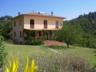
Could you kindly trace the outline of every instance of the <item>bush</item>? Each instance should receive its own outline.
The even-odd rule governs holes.
[[[28,45],[30,45],[30,40],[26,40],[25,44]]]
[[[26,40],[25,44],[28,45],[39,45],[43,44],[43,40],[42,40],[38,38],[28,37],[30,38]]]
[[[67,55],[63,54],[65,55],[53,54],[53,53],[47,56],[45,55],[47,54],[42,53],[42,55],[38,55],[37,57],[33,55],[34,56],[29,57],[31,62],[32,59],[35,59],[36,63],[36,64],[38,67],[36,71],[37,72],[91,72],[90,69],[91,71],[90,66],[86,60],[81,57],[77,55]],[[26,65],[25,64],[21,62],[19,69],[20,72],[22,71],[21,68],[22,70],[22,66]]]
[[[4,39],[1,35],[0,37],[0,68],[2,68],[4,64],[6,58],[7,52],[5,52],[4,45],[1,43],[5,40]]]
[[[40,40],[35,39],[34,41],[35,45],[39,45],[43,44],[43,41],[39,39]]]
[[[56,40],[56,36],[52,36],[48,38],[50,39],[48,40]]]
[[[79,46],[92,48],[96,48],[96,44],[95,41],[90,38],[91,39],[83,38],[82,38],[79,43]]]

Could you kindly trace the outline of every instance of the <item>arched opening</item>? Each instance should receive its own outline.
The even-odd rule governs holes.
[[[34,28],[34,20],[32,19],[30,19],[30,28]]]

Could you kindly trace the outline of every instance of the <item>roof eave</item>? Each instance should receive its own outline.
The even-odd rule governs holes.
[[[54,17],[58,18],[67,19],[65,17],[53,16],[41,15],[37,15],[31,14],[33,15],[29,14],[21,14],[23,15],[34,16],[39,16],[50,17]]]
[[[23,16],[23,14],[21,14],[21,15],[13,17],[12,20],[13,20],[18,17]]]
[[[24,14],[20,14],[22,15],[16,16],[13,18],[11,19],[13,20],[18,17],[27,15],[30,16],[38,16],[49,17],[53,17],[58,18],[67,19],[64,17],[54,16],[50,16],[40,15],[36,15]]]

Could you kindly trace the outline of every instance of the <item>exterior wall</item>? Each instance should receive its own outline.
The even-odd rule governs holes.
[[[56,30],[56,21],[58,21],[60,26],[60,24],[61,24],[63,19],[61,18],[57,18],[53,17],[55,18],[51,17],[45,17],[41,16],[43,17],[37,16],[19,16],[13,19],[13,41],[16,40],[17,40],[18,44],[19,43],[21,42],[24,43],[23,34],[23,30],[26,29],[32,30],[36,30],[35,35],[37,38],[39,36],[38,31],[45,30]],[[30,28],[30,19],[33,19],[34,21],[34,28]],[[44,29],[44,20],[47,20],[47,29]],[[16,26],[14,28],[14,20],[16,22]],[[20,30],[22,33],[22,37],[20,37]],[[16,32],[16,37],[14,37],[14,32]],[[21,21],[21,27],[20,24],[20,19]]]
[[[22,42],[23,44],[23,37],[20,37],[20,30],[22,34],[23,34],[24,22],[24,21],[23,17],[17,17],[19,18],[15,18],[13,21],[13,41],[16,40],[17,40],[18,43]],[[14,20],[16,22],[16,26],[14,26]],[[14,37],[14,32],[16,32],[16,37]],[[20,19],[21,21],[21,27],[20,24]],[[22,35],[22,36],[23,36],[23,35]]]
[[[56,21],[58,21],[60,26],[60,22],[61,24],[63,19],[59,18],[55,18],[51,17],[53,18],[49,17],[45,17],[33,16],[24,16],[24,29],[29,29],[36,30],[40,30],[44,29],[44,20],[47,20],[47,30],[55,30],[56,29],[55,27]],[[30,28],[30,19],[34,19],[34,28]]]

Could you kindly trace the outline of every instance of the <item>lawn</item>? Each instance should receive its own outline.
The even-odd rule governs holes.
[[[8,58],[11,57],[12,54],[14,57],[23,58],[23,59],[27,56],[32,57],[36,56],[41,55],[43,54],[48,56],[49,55],[54,52],[50,51],[50,49],[42,47],[43,46],[37,46],[23,45],[18,45],[6,43],[3,45],[5,45],[5,49],[8,53],[8,57],[7,55]]]
[[[95,51],[94,53],[95,49],[85,48],[81,47],[83,48],[79,47],[71,46],[71,48],[68,48],[68,49],[64,47],[66,45],[56,45],[52,47],[49,47],[51,48],[44,46],[46,45],[37,46],[23,45],[17,45],[6,43],[4,43],[5,47],[5,49],[8,53],[7,59],[8,58],[9,59],[12,54],[13,56],[22,60],[25,60],[25,57],[28,56],[31,58],[34,58],[40,56],[46,56],[46,58],[49,56],[53,55],[57,55],[56,52],[55,52],[50,49],[53,49],[57,51],[63,55],[67,54],[71,54],[76,55],[76,54],[81,56],[88,60],[91,64],[91,66],[96,65],[96,55]],[[43,62],[45,61],[39,60]]]

